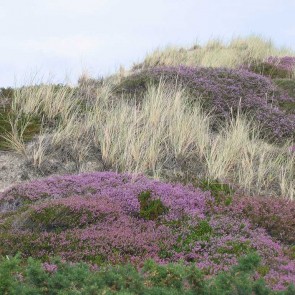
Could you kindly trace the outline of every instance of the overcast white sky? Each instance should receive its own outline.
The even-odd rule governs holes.
[[[143,59],[147,52],[173,44],[187,46],[192,45],[197,40],[202,43],[213,37],[219,37],[226,40],[238,35],[245,36],[252,34],[258,34],[271,39],[279,46],[283,45],[295,49],[295,0],[145,0],[0,0],[0,87],[13,86],[22,83],[34,74],[47,77],[50,73],[55,82],[64,82],[67,77],[74,83],[81,72],[86,69],[95,77],[101,75],[107,75],[118,69],[121,64],[127,67]]]

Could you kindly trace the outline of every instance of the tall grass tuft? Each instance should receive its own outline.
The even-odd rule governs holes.
[[[81,104],[71,89],[55,89],[51,87],[38,87],[20,91],[16,96],[14,108],[18,114],[25,112],[32,115],[43,115],[44,125],[39,138],[34,144],[33,151],[30,155],[32,163],[39,168],[52,156],[61,157],[62,161],[75,161],[76,171],[81,171],[85,162],[91,159],[101,162],[104,170],[108,170],[145,173],[151,176],[169,178],[181,172],[196,178],[216,179],[236,184],[250,194],[264,194],[282,196],[292,199],[294,195],[294,182],[295,176],[294,155],[288,151],[289,142],[280,147],[264,142],[259,135],[259,128],[249,117],[237,116],[215,130],[211,130],[211,114],[204,113],[200,98],[192,103],[186,90],[177,85],[171,86],[162,79],[158,85],[149,84],[141,102],[128,96],[117,97],[113,95],[112,85],[103,82],[89,98],[90,103]],[[28,154],[23,145],[18,148]],[[54,123],[48,128],[48,121]],[[53,105],[52,111],[47,110]],[[35,103],[34,98],[40,102]]]

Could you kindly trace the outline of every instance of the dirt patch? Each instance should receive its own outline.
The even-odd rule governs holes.
[[[29,160],[22,156],[11,151],[0,151],[0,193],[7,189],[19,183],[24,182],[30,181],[38,178],[47,177],[51,175],[56,175],[75,174],[85,172],[103,171],[104,168],[99,161],[89,161],[82,164],[78,171],[74,162],[70,161],[63,162],[59,159],[53,158],[47,160],[45,165],[40,169],[33,167]]]
[[[25,163],[24,159],[20,156],[12,152],[6,151],[0,151],[0,192],[3,191],[9,187],[20,182],[30,179],[29,177],[23,169],[23,167]]]

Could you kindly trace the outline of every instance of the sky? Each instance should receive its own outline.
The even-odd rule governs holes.
[[[211,38],[220,38],[226,41],[236,36],[246,36],[254,34],[269,38],[278,46],[286,46],[295,50],[295,0],[139,0],[0,0],[0,87],[22,85],[34,79],[50,81],[57,83],[70,83],[75,84],[82,72],[88,72],[93,78],[113,74],[121,65],[128,69],[135,63],[142,61],[147,54],[158,48],[164,48],[169,45],[184,46],[191,46],[197,42],[202,44]]]

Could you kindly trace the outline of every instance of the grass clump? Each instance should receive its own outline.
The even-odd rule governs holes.
[[[17,114],[8,106],[0,106],[0,150],[13,150],[21,154],[25,154],[25,142],[31,141],[33,137],[40,132],[41,122],[40,118],[34,115]]]

